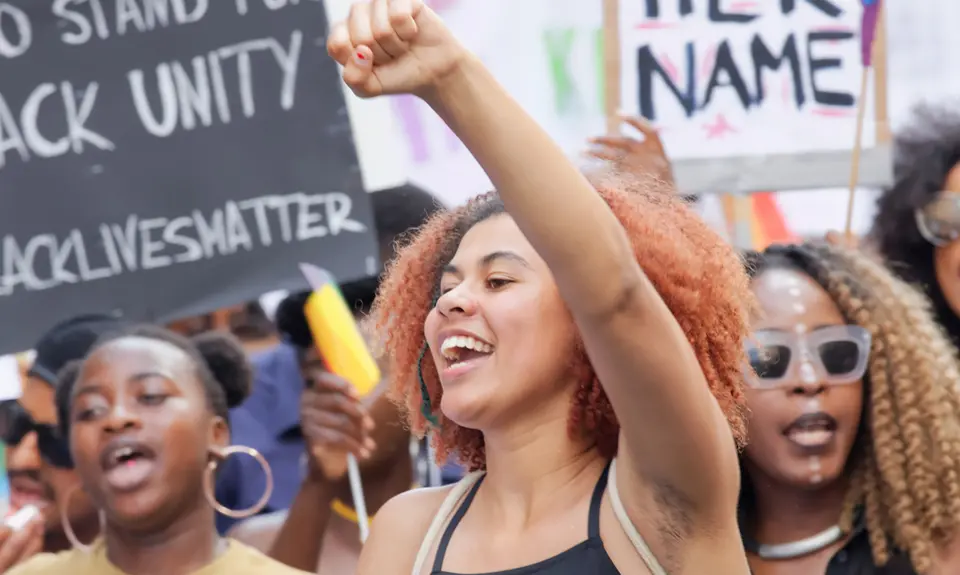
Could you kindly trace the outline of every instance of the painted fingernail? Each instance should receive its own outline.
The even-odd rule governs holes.
[[[355,60],[357,64],[361,65],[365,65],[369,63],[367,56],[361,51],[357,51],[355,54]]]

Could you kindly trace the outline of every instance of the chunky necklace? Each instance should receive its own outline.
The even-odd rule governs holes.
[[[747,550],[763,559],[772,560],[787,560],[801,557],[815,553],[832,545],[843,539],[844,533],[840,527],[835,525],[819,533],[800,540],[777,544],[758,544],[752,541],[745,541]]]

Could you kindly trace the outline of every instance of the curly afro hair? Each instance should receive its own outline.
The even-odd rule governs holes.
[[[822,244],[807,244],[799,246],[772,246],[763,253],[746,257],[749,271],[755,277],[770,269],[794,269],[811,277],[831,296],[848,323],[868,329],[873,339],[865,380],[865,398],[859,438],[847,464],[850,480],[841,525],[849,528],[856,512],[863,511],[875,563],[885,566],[894,554],[894,548],[907,552],[916,573],[931,573],[938,547],[949,543],[960,527],[960,428],[956,422],[960,406],[960,391],[956,385],[960,372],[955,350],[930,313],[929,303],[923,295],[891,274],[882,264],[856,250]],[[750,482],[743,478],[741,497],[743,509],[750,507]]]
[[[739,445],[744,437],[743,389],[744,339],[748,332],[748,319],[753,300],[739,256],[667,186],[651,178],[626,180],[618,178],[605,182],[591,177],[597,191],[607,203],[631,239],[636,258],[687,335],[711,389],[728,420]],[[421,355],[426,345],[423,330],[425,319],[436,302],[441,268],[453,257],[464,234],[475,224],[506,211],[497,193],[488,193],[457,209],[433,215],[398,251],[398,256],[386,272],[372,312],[378,332],[383,335],[381,351],[392,375],[393,396],[405,411],[412,432],[422,436],[429,426],[437,425],[432,437],[439,461],[452,452],[471,469],[485,468],[484,440],[481,431],[462,428],[436,411],[425,413],[424,388],[431,406],[440,406],[442,391],[435,364]],[[603,455],[611,458],[616,452],[619,423],[581,344],[572,368],[580,380],[567,425],[572,436],[591,435]]]
[[[871,235],[893,272],[909,283],[919,286],[932,301],[936,317],[948,332],[956,345],[960,345],[960,319],[947,303],[936,278],[934,263],[934,246],[924,239],[917,228],[915,212],[937,198],[949,173],[960,161],[960,101],[949,106],[924,104],[915,108],[913,122],[898,134],[895,139],[894,186],[883,193],[877,202],[878,209]]]

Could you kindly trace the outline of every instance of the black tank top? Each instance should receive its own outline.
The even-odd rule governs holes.
[[[600,534],[600,511],[602,499],[607,483],[610,467],[608,463],[597,483],[591,499],[588,522],[588,539],[555,556],[525,567],[521,567],[483,575],[621,575],[605,550]],[[439,543],[431,575],[458,575],[442,570],[443,561],[449,543],[456,528],[468,510],[483,480],[482,476],[473,486],[447,527]]]

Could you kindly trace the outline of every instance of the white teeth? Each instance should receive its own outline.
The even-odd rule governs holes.
[[[461,349],[473,350],[483,353],[491,353],[494,347],[471,336],[452,336],[446,338],[441,345],[441,352],[443,356],[449,360],[455,360],[459,358]]]
[[[113,455],[114,460],[118,461],[124,458],[130,457],[135,454],[135,450],[129,447],[124,447],[115,451]]]

